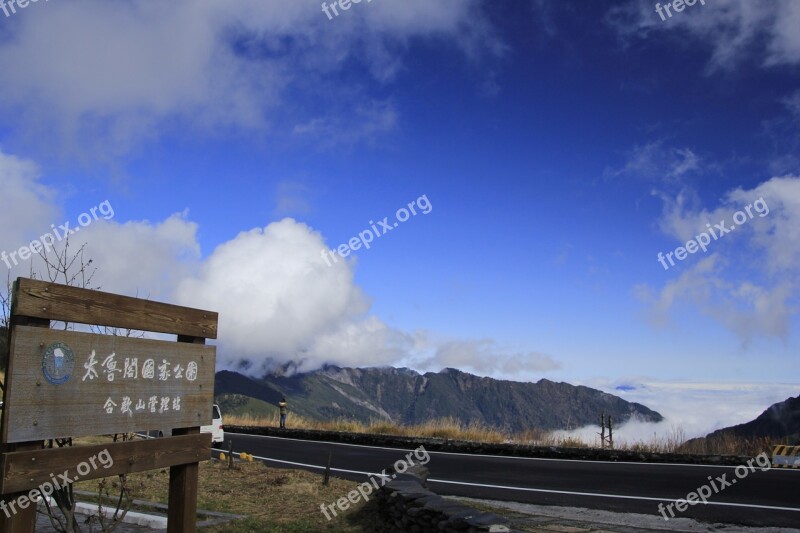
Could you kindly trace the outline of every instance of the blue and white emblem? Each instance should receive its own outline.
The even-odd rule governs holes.
[[[59,342],[51,344],[47,347],[43,355],[42,362],[42,372],[46,380],[51,384],[58,385],[66,383],[70,378],[73,373],[75,358],[72,349],[64,343]]]

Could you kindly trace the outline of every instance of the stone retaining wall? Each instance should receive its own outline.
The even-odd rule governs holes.
[[[422,445],[429,451],[440,451],[458,453],[561,459],[632,462],[698,464],[737,466],[745,463],[751,457],[728,455],[700,455],[657,453],[591,448],[573,448],[534,446],[519,444],[494,444],[459,441],[437,438],[401,437],[397,436],[296,429],[281,429],[269,427],[257,427],[224,425],[226,431],[245,434],[261,435],[365,445],[404,448],[412,449]]]
[[[381,487],[376,496],[380,518],[386,528],[393,531],[415,533],[438,532],[468,533],[477,532],[511,532],[508,519],[497,514],[484,512],[456,502],[445,499],[427,489],[428,469],[420,465],[414,465]]]

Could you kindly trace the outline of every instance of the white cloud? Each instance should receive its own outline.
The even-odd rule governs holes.
[[[664,141],[656,141],[643,145],[634,147],[626,156],[626,164],[621,168],[617,169],[607,168],[603,174],[607,177],[624,177],[648,182],[665,183],[679,183],[688,175],[699,171],[701,159],[691,149],[674,147],[665,145]]]
[[[102,148],[108,157],[126,153],[144,140],[155,139],[170,130],[210,135],[222,128],[267,129],[274,123],[283,121],[281,103],[301,92],[306,103],[314,95],[326,100],[338,84],[326,78],[353,60],[365,65],[382,84],[391,80],[402,70],[402,56],[414,38],[441,39],[470,57],[498,48],[477,0],[378,2],[356,6],[332,22],[322,13],[319,2],[308,0],[238,0],[234,4],[212,0],[174,0],[169,2],[84,0],[78,3],[43,3],[14,19],[14,26],[0,41],[0,73],[5,102],[0,117],[9,124],[26,123],[25,135],[49,147],[59,146],[68,153],[95,154]],[[379,132],[394,122],[392,113],[363,106],[365,123]],[[342,106],[346,115],[351,106]]]
[[[782,383],[730,383],[667,381],[637,377],[613,380],[597,379],[582,383],[619,396],[628,401],[640,403],[662,414],[666,420],[659,423],[648,423],[634,420],[615,428],[615,441],[632,443],[640,441],[651,442],[672,437],[680,431],[688,438],[703,436],[715,430],[750,421],[758,416],[770,405],[800,394],[800,384]],[[568,433],[582,437],[588,442],[597,441],[598,426],[588,426]]]
[[[800,120],[800,90],[796,90],[796,91],[782,100],[782,102],[791,113],[796,119]]]
[[[797,266],[800,261],[800,176],[787,175],[770,179],[751,190],[736,189],[729,194],[729,201],[740,206],[762,197],[770,208],[770,213],[759,223],[752,226],[755,246],[762,250],[765,255],[767,269],[772,273],[797,272]]]
[[[647,286],[637,286],[634,290],[635,295],[647,306],[648,317],[654,325],[662,327],[670,323],[672,314],[680,312],[680,303],[689,304],[705,315],[715,320],[735,335],[746,345],[756,337],[761,336],[785,339],[789,337],[791,317],[798,312],[790,303],[796,293],[796,287],[786,282],[772,286],[760,285],[750,281],[725,281],[725,269],[720,266],[719,256],[715,254],[704,259],[681,274],[677,279],[667,282],[657,293]]]
[[[200,248],[197,242],[197,224],[188,220],[188,212],[173,214],[162,222],[132,221],[121,223],[114,221],[97,220],[70,239],[72,244],[86,243],[86,257],[92,259],[97,269],[93,285],[99,286],[106,291],[123,293],[156,300],[170,301],[174,288],[179,281],[194,271],[200,258]]]
[[[322,361],[333,362],[340,366],[362,367],[392,365],[409,353],[414,348],[414,337],[404,332],[390,328],[374,315],[361,320],[345,319],[340,322],[335,329],[314,339],[309,354],[302,358],[298,367],[302,371],[312,370],[319,367]],[[308,355],[317,355],[315,359],[309,358]]]
[[[649,316],[656,324],[664,325],[680,302],[688,303],[726,327],[746,344],[758,336],[788,339],[791,319],[798,311],[793,305],[800,287],[796,265],[800,256],[800,178],[794,176],[774,177],[750,190],[738,188],[727,193],[716,207],[710,210],[697,207],[697,200],[685,201],[685,193],[673,198],[665,194],[660,195],[666,204],[659,225],[663,232],[674,239],[677,247],[703,233],[715,232],[705,256],[701,250],[672,266],[670,272],[679,273],[677,278],[669,280],[659,290],[643,285],[635,287],[633,292],[648,305]],[[746,216],[749,205],[752,217],[747,216],[739,226],[734,223],[736,212]],[[723,223],[726,228],[736,229],[721,236],[717,225]]]
[[[312,195],[314,191],[302,182],[294,180],[283,180],[278,183],[276,187],[276,206],[274,211],[276,215],[283,216],[294,214],[300,214],[307,215],[311,210],[311,206],[308,197]]]
[[[767,0],[756,2],[736,0],[709,0],[705,6],[698,3],[694,6],[663,20],[655,11],[655,3],[649,0],[633,0],[609,10],[607,20],[624,40],[629,40],[637,38],[668,39],[683,46],[697,46],[691,41],[686,39],[687,34],[695,41],[706,42],[711,51],[707,67],[708,71],[733,70],[749,58],[766,67],[800,64],[800,34],[797,30],[800,25],[800,7],[795,0]]]
[[[373,316],[367,316],[369,304],[365,296],[354,283],[351,265],[343,261],[326,265],[320,252],[328,249],[321,235],[302,223],[288,218],[240,234],[218,247],[205,261],[197,274],[180,282],[176,294],[178,301],[185,305],[213,310],[220,313],[220,345],[219,358],[222,365],[242,369],[257,375],[279,363],[294,362],[298,370],[311,370],[329,362],[349,366],[388,364],[402,356],[411,341],[402,333],[392,330]]]
[[[505,350],[498,346],[496,342],[490,339],[480,339],[476,340],[449,340],[436,343],[435,352],[432,356],[425,358],[418,364],[419,368],[437,370],[449,367],[471,372],[481,375],[491,375],[498,378],[502,376],[513,379],[518,379],[520,374],[533,375],[555,370],[561,368],[561,364],[548,355],[535,352],[526,352],[522,353]]]
[[[773,175],[783,175],[800,171],[800,131],[800,90],[796,90],[778,101],[784,106],[786,111],[762,122],[763,134],[773,147],[773,152],[769,157],[767,164]]]
[[[65,216],[60,205],[64,198],[59,196],[57,190],[39,181],[39,167],[33,162],[5,154],[0,151],[0,188],[3,192],[4,204],[0,212],[0,224],[3,228],[0,238],[0,251],[6,251],[11,269],[4,262],[0,262],[0,273],[10,273],[11,278],[33,274],[42,279],[48,279],[43,261],[36,253],[30,260],[14,262],[10,254],[47,234],[52,235],[43,242],[54,241],[47,254],[52,262],[56,255],[62,253],[67,242],[61,225],[68,224],[70,229],[80,231],[69,236],[68,260],[84,245],[83,262],[93,261],[87,272],[98,269],[89,287],[154,298],[169,299],[176,282],[189,272],[199,259],[200,251],[196,239],[196,224],[189,221],[187,213],[173,215],[163,222],[153,224],[146,221],[119,223],[114,220],[113,204],[95,210],[97,217],[85,227],[79,227],[78,214],[71,218]],[[74,265],[70,272],[77,271],[80,259]],[[87,215],[93,206],[86,205]]]
[[[800,33],[798,29],[800,25],[800,4],[793,0],[784,0],[779,3],[778,12],[771,35],[771,40],[768,47],[769,54],[767,60],[769,64],[777,65],[786,64],[797,64],[800,60]]]
[[[349,146],[363,142],[374,142],[374,138],[380,135],[394,130],[397,125],[398,115],[395,105],[390,102],[382,102],[373,100],[363,104],[357,104],[350,114],[344,115],[341,110],[332,112],[322,117],[316,117],[304,123],[295,125],[293,129],[293,134],[301,136],[308,136],[321,139],[320,146],[327,149],[338,147],[342,145]]]
[[[319,253],[327,248],[322,236],[307,226],[290,218],[242,233],[217,248],[210,256],[202,260],[197,237],[197,224],[190,220],[188,212],[178,213],[160,222],[118,220],[123,214],[116,211],[117,218],[99,219],[69,237],[69,259],[85,245],[84,252],[72,271],[91,260],[87,274],[96,269],[90,288],[219,311],[219,367],[234,367],[256,375],[289,361],[296,370],[309,371],[329,362],[345,366],[389,365],[407,355],[415,341],[411,336],[386,326],[376,317],[367,315],[370,303],[353,281],[353,263],[340,262],[326,265]],[[0,153],[0,185],[9,199],[8,208],[0,211],[0,220],[6,229],[2,243],[9,252],[52,228],[37,226],[57,212],[53,189],[38,183],[38,168],[32,163]],[[12,277],[28,276],[31,268],[39,278],[48,279],[41,259],[37,256],[13,269]],[[49,255],[62,252],[65,241],[59,241]]]
[[[738,188],[727,193],[716,207],[710,210],[698,207],[698,201],[692,190],[686,188],[673,198],[667,194],[658,193],[664,203],[664,213],[659,222],[660,229],[667,235],[684,242],[708,230],[708,224],[717,233],[713,226],[724,221],[726,228],[736,226],[736,231],[713,240],[709,248],[724,249],[737,245],[748,245],[762,252],[752,262],[773,272],[793,271],[800,256],[800,177],[788,175],[772,178],[749,190]],[[747,206],[751,206],[752,217],[748,216],[746,222],[737,226],[733,223],[735,212],[746,212]]]
[[[0,250],[11,254],[46,232],[52,231],[49,224],[56,224],[61,216],[60,210],[56,205],[56,191],[40,182],[40,170],[34,162],[6,154],[0,150],[0,191],[2,191],[3,205],[0,211]],[[6,269],[6,265],[0,262],[0,270]],[[9,263],[13,265],[13,260],[9,258]]]
[[[321,234],[290,218],[244,232],[218,247],[204,259],[197,241],[198,224],[190,220],[188,211],[175,214],[162,221],[124,221],[124,214],[115,209],[112,215],[92,222],[69,238],[70,258],[85,244],[82,262],[92,261],[88,273],[97,268],[89,287],[211,310],[220,313],[218,366],[240,369],[257,376],[286,362],[297,371],[310,371],[330,362],[343,366],[375,366],[392,364],[436,350],[430,364],[471,368],[482,373],[500,372],[512,375],[520,371],[546,371],[560,367],[549,356],[533,353],[502,354],[492,341],[448,341],[437,344],[428,342],[425,333],[411,334],[393,329],[369,313],[370,303],[354,281],[354,261],[340,261],[327,265],[320,252],[329,250]],[[11,252],[52,228],[41,226],[41,219],[52,219],[59,210],[54,189],[38,182],[38,168],[34,163],[0,153],[0,185],[10,202],[0,213],[0,221],[6,230],[0,242]],[[306,190],[287,181],[281,208],[298,207],[297,196]],[[11,277],[29,275],[30,262],[16,266]],[[40,277],[46,279],[42,261],[36,256],[31,268]],[[56,253],[63,251],[64,241],[56,243]]]
[[[70,257],[85,245],[82,261],[92,261],[89,270],[98,269],[89,286],[107,291],[213,310],[219,313],[219,367],[232,367],[257,375],[286,362],[299,371],[310,371],[330,362],[343,366],[378,366],[422,359],[426,367],[454,366],[482,374],[499,374],[513,377],[522,372],[544,372],[561,368],[559,363],[546,354],[503,350],[493,340],[431,340],[426,332],[409,333],[390,328],[377,317],[369,314],[370,302],[354,282],[354,261],[325,262],[320,253],[329,249],[321,235],[306,225],[289,218],[241,233],[203,257],[197,239],[198,225],[190,219],[188,211],[175,214],[162,221],[124,220],[125,214],[109,203],[105,218],[99,218],[69,237]],[[0,213],[0,221],[6,229],[0,241],[10,252],[51,230],[40,223],[59,214],[58,199],[53,188],[40,183],[35,163],[0,153],[0,185],[10,202]],[[295,196],[306,191],[287,182],[285,207],[298,205]],[[47,279],[41,261],[37,256],[31,267],[38,277]],[[29,275],[30,263],[16,266],[12,276]],[[64,241],[56,243],[56,252],[63,251]],[[69,226],[76,229],[75,219]]]

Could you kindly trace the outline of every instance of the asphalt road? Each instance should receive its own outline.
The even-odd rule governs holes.
[[[741,479],[737,478],[734,467],[691,465],[608,462],[525,458],[429,452],[429,488],[439,494],[547,505],[659,515],[658,503],[671,504],[706,484],[713,493],[712,480],[720,491],[708,497],[708,504],[691,505],[683,512],[675,511],[676,517],[753,526],[800,527],[800,470],[773,468],[763,472],[755,463],[755,471],[740,469]],[[383,448],[273,437],[225,433],[225,450],[232,440],[234,452],[245,452],[274,466],[322,471],[330,451],[332,472],[339,477],[362,481],[369,475],[377,474],[404,457],[412,448]]]

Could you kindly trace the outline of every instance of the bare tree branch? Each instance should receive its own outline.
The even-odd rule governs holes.
[[[38,255],[42,259],[45,269],[44,275],[50,282],[90,289],[100,289],[92,286],[92,281],[97,269],[93,265],[93,260],[85,257],[86,243],[82,244],[77,250],[71,252],[69,237],[63,241],[63,248],[59,248],[57,244],[52,244],[52,250],[46,248],[40,251]],[[75,501],[73,485],[69,483],[54,490],[52,496],[55,506],[51,504],[50,498],[44,498],[47,514],[54,529],[59,532],[70,533],[79,533],[81,529],[75,514]],[[86,522],[89,526],[89,530],[93,532],[96,521],[101,531],[108,533],[114,530],[125,516],[133,501],[127,483],[127,476],[120,476],[119,496],[116,500],[116,508],[110,520],[104,515],[103,500],[110,498],[107,480],[101,480],[98,485],[99,502],[97,515],[90,516]],[[145,333],[132,330],[120,330],[116,328],[96,328],[92,326],[92,332],[130,337],[142,337]],[[72,438],[49,440],[49,447],[72,446]],[[9,295],[7,293],[2,299],[3,309],[7,316],[10,309]],[[32,262],[30,278],[37,279]],[[69,330],[70,322],[65,322],[62,329]],[[118,483],[112,483],[115,488]],[[60,511],[60,516],[55,512]]]

